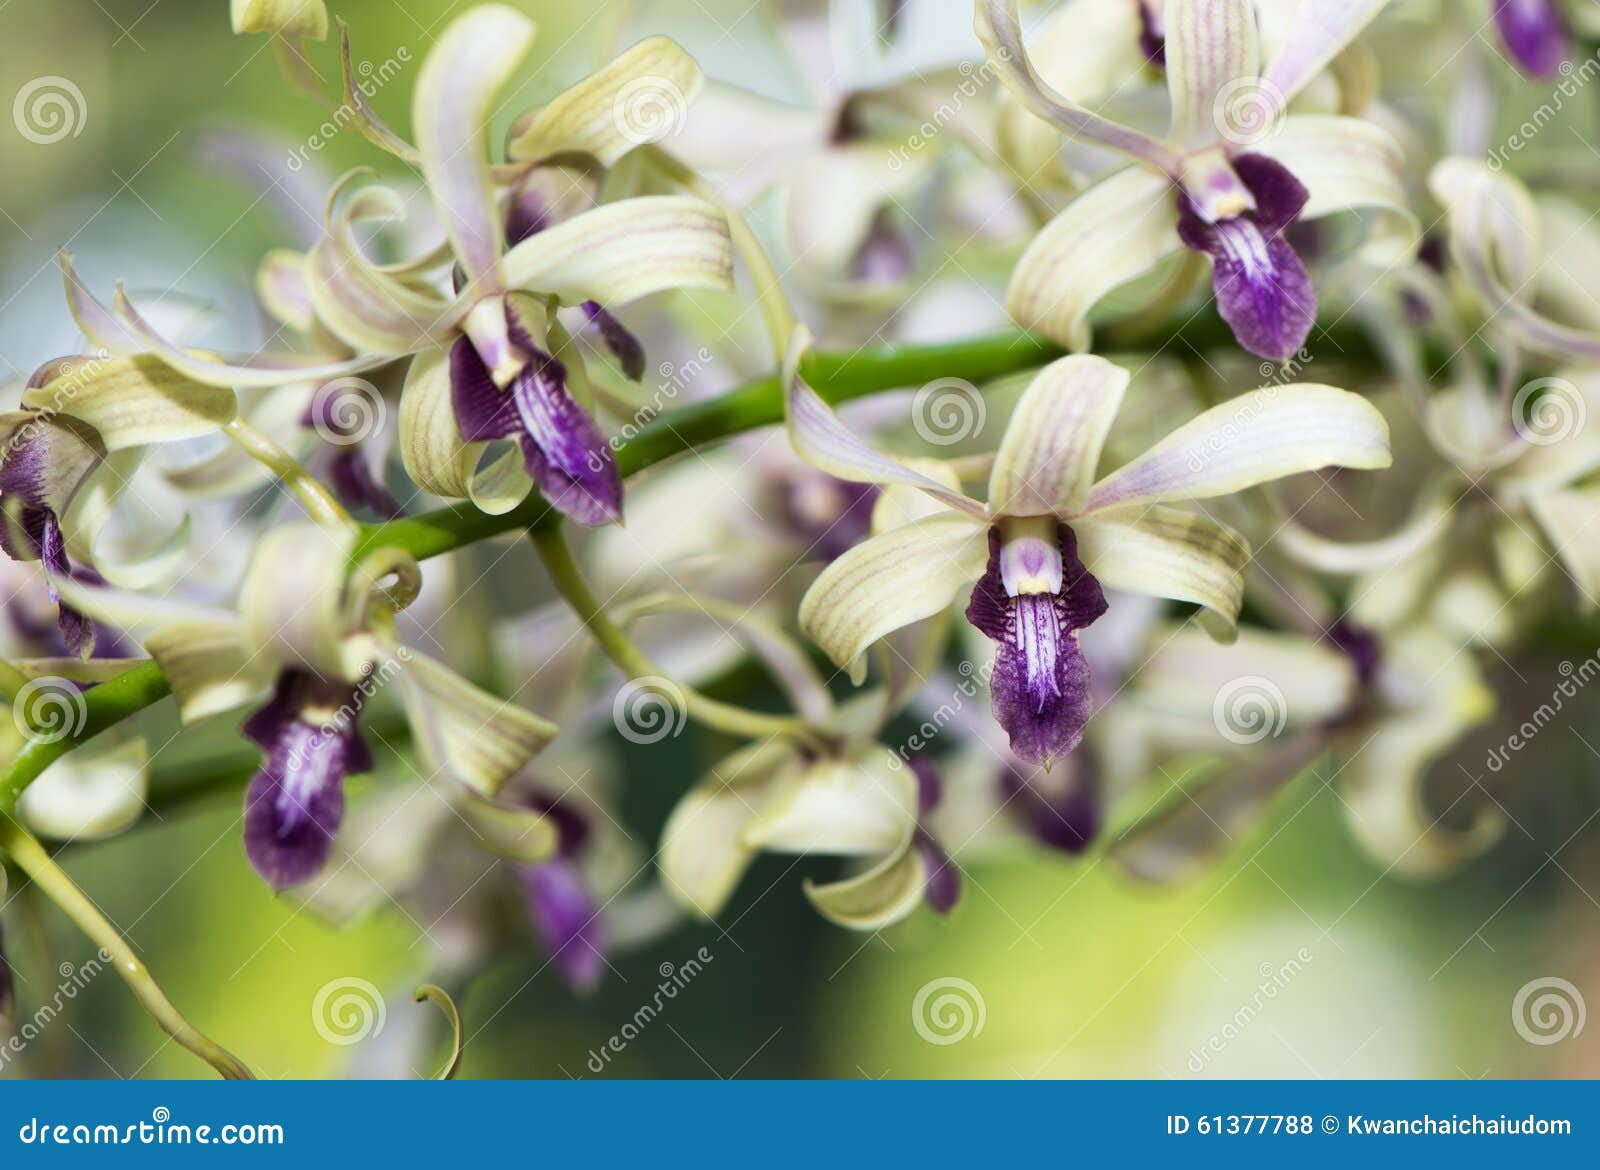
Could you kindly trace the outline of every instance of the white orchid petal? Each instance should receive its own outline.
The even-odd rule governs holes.
[[[1067,205],[1035,238],[1016,265],[1007,293],[1007,310],[1018,323],[1042,334],[1071,350],[1081,352],[1090,346],[1090,331],[1087,318],[1094,305],[1110,291],[1154,269],[1163,258],[1183,248],[1176,229],[1178,215],[1175,189],[1167,176],[1139,167],[1130,167],[1098,183]]]
[[[413,127],[422,169],[471,290],[478,297],[505,291],[498,268],[506,240],[490,169],[488,131],[497,95],[517,70],[535,38],[535,24],[524,15],[504,4],[488,4],[469,9],[449,24],[431,48],[422,65],[413,99]]]
[[[1024,516],[1067,514],[1081,510],[1094,480],[1102,448],[1122,401],[1130,377],[1124,369],[1093,355],[1072,355],[1053,362],[1035,376],[1015,408],[996,456],[989,484],[989,508],[996,514]]]
[[[872,856],[897,850],[915,825],[917,792],[913,775],[891,752],[879,746],[870,746],[846,757],[825,757],[781,777],[757,816],[745,827],[742,838],[748,847],[791,853]]]
[[[508,286],[556,296],[567,305],[594,299],[613,310],[646,295],[672,289],[733,290],[732,244],[726,214],[706,201],[689,196],[644,196],[607,204],[538,233],[514,247],[503,260]]]
[[[109,452],[160,442],[173,442],[216,432],[235,416],[236,402],[234,392],[190,379],[156,356],[146,354],[132,357],[90,357],[61,359],[52,365],[48,382],[25,391],[22,401],[26,407],[67,414],[88,424],[99,434]]]
[[[1269,91],[1286,106],[1330,61],[1347,47],[1377,16],[1389,0],[1302,0],[1295,14],[1295,21],[1286,41],[1264,71],[1264,81],[1270,85]]]
[[[1254,4],[1249,0],[1167,0],[1164,13],[1166,77],[1172,104],[1172,122],[1168,137],[1175,142],[1193,148],[1217,141],[1221,130],[1217,109],[1218,99],[1225,100],[1230,85],[1253,84],[1260,73],[1260,50]]]
[[[1204,624],[1213,637],[1225,641],[1232,639],[1243,596],[1243,571],[1250,558],[1250,546],[1236,531],[1196,513],[1160,505],[1152,507],[1102,512],[1073,521],[1081,562],[1106,588],[1182,601],[1203,607]]]
[[[1420,238],[1420,225],[1407,203],[1404,160],[1400,144],[1384,128],[1363,119],[1333,116],[1297,115],[1285,120],[1280,131],[1251,149],[1280,163],[1308,189],[1309,197],[1300,218],[1311,219],[1347,210],[1364,209],[1376,212],[1376,222],[1362,253],[1373,262],[1382,265],[1398,263],[1413,253]]]
[[[963,514],[947,512],[875,535],[832,562],[808,589],[800,605],[800,627],[840,666],[861,674],[860,656],[878,639],[895,630],[938,613],[950,605],[961,590],[982,575],[988,559],[987,528]]]
[[[980,519],[987,515],[983,506],[958,491],[953,491],[943,482],[926,476],[875,450],[843,424],[827,404],[804,382],[799,366],[810,344],[810,333],[801,325],[788,345],[782,374],[785,396],[785,411],[791,444],[800,457],[823,472],[849,482],[881,484],[902,484],[917,488],[948,505]]]
[[[1024,43],[1020,21],[1019,0],[978,0],[974,26],[990,60],[1011,95],[1037,116],[1059,127],[1069,138],[1114,149],[1175,173],[1178,159],[1171,148],[1141,131],[1113,122],[1073,103],[1046,83],[1034,67]]]
[[[853,877],[827,883],[817,883],[807,879],[803,886],[805,894],[819,913],[835,924],[848,929],[871,932],[883,929],[905,918],[922,903],[928,879],[927,865],[920,850],[913,848],[909,836],[904,845],[865,871]]]
[[[1087,510],[1178,500],[1203,499],[1232,493],[1278,478],[1328,467],[1375,469],[1391,464],[1387,421],[1366,399],[1344,390],[1318,384],[1291,384],[1254,390],[1208,410],[1093,486]]]
[[[688,108],[704,86],[705,78],[696,61],[672,39],[658,35],[639,42],[594,73],[573,85],[516,127],[506,152],[512,160],[534,162],[558,155],[585,154],[609,168],[636,146],[665,139],[684,122]]]
[[[136,822],[143,811],[148,787],[149,747],[141,737],[108,748],[98,743],[54,761],[22,794],[17,805],[25,821],[41,836],[60,841],[95,840],[115,836]]]

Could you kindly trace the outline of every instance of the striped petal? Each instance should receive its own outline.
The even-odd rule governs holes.
[[[1202,621],[1211,635],[1225,642],[1232,639],[1243,596],[1243,571],[1250,558],[1250,546],[1237,532],[1202,515],[1170,507],[1158,506],[1103,512],[1072,521],[1082,565],[1107,589],[1177,600],[1202,607]]]
[[[1362,254],[1380,266],[1398,263],[1413,254],[1420,239],[1420,225],[1408,205],[1404,179],[1404,158],[1399,144],[1386,129],[1363,119],[1334,116],[1298,115],[1285,120],[1277,133],[1252,146],[1251,151],[1280,163],[1304,186],[1310,196],[1298,215],[1302,221],[1357,208],[1375,213]]]
[[[947,609],[961,590],[982,575],[988,559],[987,528],[962,513],[946,513],[888,530],[851,549],[827,567],[807,591],[798,610],[801,627],[840,667],[849,669],[857,683],[864,677],[865,665],[862,655],[875,641],[893,631]]]
[[[1023,516],[1072,514],[1082,508],[1093,482],[1102,448],[1130,380],[1126,370],[1093,355],[1075,355],[1056,360],[1037,374],[1016,406],[995,458],[989,484],[989,508],[996,514]]]
[[[804,382],[799,366],[810,344],[810,333],[801,325],[791,340],[785,356],[783,375],[786,417],[790,441],[796,453],[813,466],[834,477],[851,483],[900,484],[918,488],[945,504],[980,519],[988,515],[982,505],[943,483],[875,450],[846,427],[826,403]]]
[[[24,392],[23,406],[67,414],[88,424],[99,434],[109,452],[160,442],[173,442],[216,432],[234,417],[237,405],[233,391],[193,381],[156,356],[148,354],[130,357],[88,357],[61,359],[49,365],[48,380]]]
[[[413,127],[424,176],[441,215],[472,294],[479,297],[505,291],[499,267],[505,240],[489,159],[488,130],[497,95],[514,74],[534,41],[534,22],[511,7],[497,3],[473,7],[446,27],[425,58],[413,98]]]
[[[1060,128],[1070,140],[1108,147],[1175,173],[1178,159],[1171,148],[1140,131],[1115,123],[1075,104],[1044,81],[1034,67],[1024,42],[1020,21],[1019,0],[977,0],[974,29],[984,45],[989,60],[1012,97],[1038,117]]]
[[[1380,13],[1389,0],[1301,0],[1294,24],[1286,41],[1264,71],[1264,87],[1281,110]]]
[[[1089,312],[1108,292],[1152,270],[1162,259],[1183,247],[1177,233],[1178,208],[1173,185],[1166,175],[1132,166],[1096,184],[1067,205],[1034,239],[1014,269],[1007,293],[1007,310],[1015,321],[1074,351],[1085,351],[1090,345]]]
[[[1226,101],[1230,87],[1242,83],[1254,85],[1260,72],[1260,48],[1252,0],[1167,0],[1164,13],[1166,77],[1172,104],[1172,122],[1168,137],[1174,142],[1192,148],[1217,141],[1222,129],[1217,108],[1219,101]]]
[[[404,661],[399,674],[402,695],[422,766],[431,774],[444,773],[485,796],[492,796],[556,736],[557,726],[511,701],[504,700],[472,684],[446,666],[413,649],[403,648],[396,655]]]
[[[1375,407],[1355,393],[1317,384],[1293,384],[1255,390],[1206,411],[1095,485],[1089,496],[1088,511],[1165,501],[1202,499],[1233,493],[1274,479],[1326,467],[1383,468],[1391,463],[1387,423]]]
[[[639,42],[591,75],[561,93],[547,105],[518,121],[506,151],[511,160],[536,162],[558,155],[583,154],[608,168],[637,146],[664,140],[681,127],[690,106],[706,82],[696,61],[672,39],[658,35]]]
[[[533,235],[512,249],[503,260],[507,285],[553,296],[572,306],[593,300],[613,310],[644,296],[671,289],[734,290],[731,242],[725,214],[702,199],[684,196],[644,196],[604,205]]]

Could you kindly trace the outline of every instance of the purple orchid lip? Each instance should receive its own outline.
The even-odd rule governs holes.
[[[1282,165],[1266,157],[1247,153],[1232,158],[1231,166],[1255,202],[1255,209],[1207,223],[1188,193],[1179,188],[1179,237],[1189,249],[1210,255],[1213,261],[1213,285],[1219,312],[1245,350],[1270,360],[1284,362],[1302,349],[1316,319],[1316,294],[1302,260],[1283,236],[1310,198],[1307,189]]]
[[[1496,0],[1493,16],[1504,45],[1521,70],[1535,80],[1551,80],[1571,56],[1571,43],[1563,18],[1554,0]]]
[[[643,346],[636,336],[613,314],[598,303],[591,300],[583,303],[583,307],[591,323],[616,358],[626,377],[631,381],[638,382],[643,378],[646,360]]]
[[[506,313],[510,340],[528,359],[507,390],[500,389],[470,338],[458,338],[449,354],[452,402],[462,437],[470,443],[515,437],[522,448],[526,469],[550,505],[578,523],[594,526],[621,521],[623,488],[613,449],[588,413],[566,391],[566,369],[560,361],[539,349],[510,312]]]
[[[276,890],[288,889],[311,880],[325,867],[344,813],[344,782],[349,776],[371,770],[372,756],[356,727],[357,708],[351,686],[326,683],[307,672],[291,668],[280,671],[272,697],[243,724],[243,733],[265,750],[262,765],[248,787],[245,804],[245,846],[253,868]]]
[[[1075,534],[1065,524],[1057,526],[1061,583],[1056,592],[1011,593],[1006,587],[1003,564],[1007,559],[999,528],[990,530],[990,557],[986,571],[975,587],[965,615],[975,627],[998,644],[990,684],[995,717],[1010,737],[1012,750],[1020,759],[1043,766],[1070,753],[1080,743],[1093,705],[1087,663],[1073,635],[1098,619],[1108,607],[1098,582],[1078,560]]]
[[[529,919],[564,980],[576,991],[587,992],[597,986],[607,969],[607,934],[602,917],[575,861],[560,858],[538,865],[521,865],[514,867],[522,883]]]
[[[872,512],[881,493],[880,486],[842,481],[807,467],[784,477],[776,489],[784,525],[805,543],[805,555],[830,563],[870,534]]]
[[[3,481],[4,471],[0,469],[0,491],[3,495],[3,510],[0,514],[0,550],[15,561],[40,561],[44,567],[50,601],[57,606],[57,626],[63,642],[70,653],[82,658],[92,657],[95,645],[95,628],[93,622],[73,608],[61,602],[55,582],[73,573],[66,552],[66,542],[55,514],[50,508],[28,502],[27,492],[11,490]]]

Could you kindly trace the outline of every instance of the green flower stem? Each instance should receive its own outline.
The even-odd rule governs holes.
[[[14,700],[25,688],[28,680],[18,668],[8,660],[0,659],[0,693],[8,700]]]
[[[146,660],[83,693],[81,714],[68,734],[32,736],[7,764],[0,778],[0,816],[10,814],[23,790],[51,763],[75,747],[171,693],[168,682],[154,661]]]
[[[0,845],[15,864],[105,953],[143,1006],[167,1035],[212,1066],[223,1078],[233,1080],[255,1079],[249,1069],[237,1058],[196,1030],[174,1007],[121,934],[59,866],[40,842],[9,815],[0,816]]]
[[[355,521],[335,497],[290,454],[270,438],[240,417],[235,417],[224,429],[231,439],[252,458],[275,473],[300,500],[310,516],[319,523],[331,525],[355,526]]]
[[[664,672],[610,619],[588,585],[570,551],[559,523],[533,530],[529,535],[557,590],[589,630],[602,650],[631,680],[659,680],[661,695],[669,702],[682,705],[686,716],[728,734],[749,739],[764,739],[780,735],[820,748],[822,740],[803,719],[758,712],[716,700],[666,678]]]

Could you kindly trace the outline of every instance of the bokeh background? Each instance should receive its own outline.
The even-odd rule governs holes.
[[[653,996],[665,964],[677,970],[703,947],[713,960],[597,1075],[651,1077],[1412,1077],[1550,1077],[1600,1075],[1600,1024],[1547,1044],[1525,1039],[1513,1006],[1531,980],[1563,978],[1600,1005],[1599,695],[1583,695],[1498,777],[1471,768],[1507,811],[1510,829],[1499,847],[1457,876],[1425,884],[1387,875],[1349,841],[1335,797],[1320,779],[1303,781],[1279,799],[1266,826],[1200,883],[1173,894],[1138,889],[1096,858],[993,861],[970,867],[965,901],[948,921],[922,913],[886,935],[864,938],[829,928],[805,904],[798,878],[821,868],[783,857],[758,864],[719,928],[686,926],[617,962],[617,971],[589,998],[569,993],[528,936],[513,929],[475,977],[452,984],[472,1035],[463,1076],[597,1076],[591,1059]],[[0,381],[24,378],[39,361],[75,347],[53,256],[65,244],[92,286],[179,287],[227,307],[244,303],[257,258],[288,235],[272,205],[202,153],[209,131],[245,129],[281,140],[284,155],[308,142],[324,114],[286,87],[265,41],[231,36],[223,0],[11,0],[0,7],[0,97],[7,101],[37,75],[70,77],[85,98],[79,132],[51,145],[30,142],[0,120]],[[68,869],[133,940],[171,996],[197,1024],[269,1076],[426,1075],[445,1052],[442,1021],[408,994],[430,972],[429,922],[391,907],[339,931],[265,888],[247,866],[236,829],[242,782],[196,795],[182,760],[190,737],[157,762],[155,812],[121,840],[65,850]],[[149,1024],[119,981],[106,972],[84,981],[55,1021],[0,1076],[193,1076],[205,1071]],[[381,114],[405,128],[414,63],[458,4],[440,0],[333,0],[332,9],[354,25],[358,57],[381,62],[405,48],[413,63],[372,99]],[[692,733],[646,752],[617,741],[610,754],[627,831],[647,849],[672,802],[724,746]],[[43,900],[14,888],[4,913],[23,1017],[92,953]],[[606,4],[514,0],[539,20],[540,36],[515,105],[539,103],[591,68]],[[708,71],[760,76],[770,60],[757,18],[742,5],[688,0],[657,6],[662,31],[694,35]],[[1568,663],[1600,651],[1600,628],[1567,623],[1523,659],[1501,663],[1504,731],[1549,697]],[[356,1048],[330,1043],[314,1024],[312,1002],[332,980],[370,981],[386,994],[384,1030]],[[388,160],[347,134],[313,153],[327,172]],[[535,601],[531,555],[503,561],[507,597]],[[945,1032],[927,1027],[928,997],[954,991]],[[157,711],[146,728],[159,744],[176,729]],[[333,44],[316,46],[318,62],[331,74]],[[965,0],[950,0],[953,19],[967,20]]]

